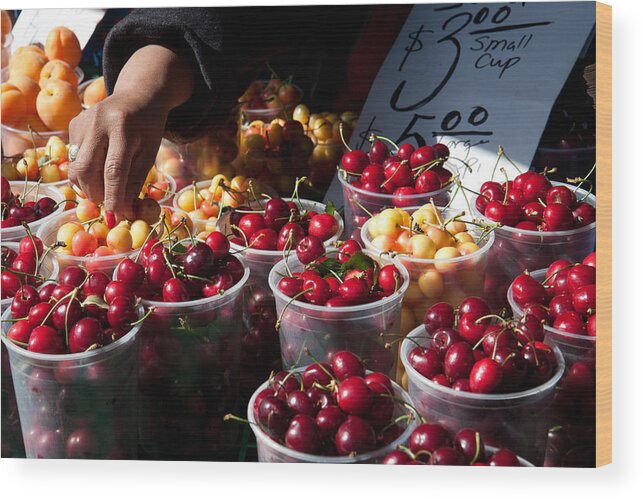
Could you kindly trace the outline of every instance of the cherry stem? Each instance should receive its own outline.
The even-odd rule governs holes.
[[[332,379],[333,379],[337,380],[336,376],[332,373],[327,370],[324,366],[310,351],[308,347],[304,347],[303,352],[309,357]]]
[[[503,205],[506,205],[508,194],[509,179],[506,171],[504,168],[500,168],[501,174],[502,172],[505,178],[506,186],[503,201]]]
[[[69,313],[73,300],[75,300],[79,288],[75,288],[71,293],[71,295],[67,303],[67,306],[65,312],[65,319],[64,323],[65,329],[65,336],[66,346],[69,347],[69,326],[68,322],[69,318]]]
[[[383,182],[380,186],[382,188],[392,180],[392,179],[403,165],[404,165],[409,161],[405,160],[402,160],[398,165],[392,175]]]
[[[476,446],[476,450],[474,455],[471,461],[470,460],[470,464],[472,464],[476,462],[480,454],[481,448],[481,441],[479,432],[475,431]]]
[[[392,140],[387,137],[383,136],[380,136],[373,133],[371,133],[368,140],[373,143],[376,140],[380,140],[388,143],[394,147],[395,147],[397,153],[398,150],[399,152],[399,146]]]
[[[344,135],[343,131],[343,127],[344,123],[342,122],[340,122],[339,127],[339,133],[341,141],[345,147],[350,153],[352,150],[346,141]]]
[[[291,298],[286,304],[280,314],[275,324],[275,331],[279,331],[281,323],[283,316],[289,305],[295,301],[298,298],[304,294],[313,290],[314,288],[311,287],[301,291]]]
[[[142,317],[135,321],[131,323],[130,324],[131,328],[143,322],[156,310],[156,306],[150,306],[149,308]]]

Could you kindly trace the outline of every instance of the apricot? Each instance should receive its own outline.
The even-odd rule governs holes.
[[[43,67],[40,74],[39,84],[42,89],[50,79],[66,81],[76,87],[78,86],[78,78],[73,68],[69,64],[64,61],[55,59],[47,62]]]
[[[79,65],[82,56],[82,52],[79,41],[74,32],[63,26],[59,26],[52,29],[49,33],[45,43],[45,54],[50,60],[57,59],[65,61],[73,68]]]
[[[53,80],[49,80],[41,90],[37,98],[37,111],[39,116],[47,127],[53,130],[67,130],[71,120],[81,112],[82,108],[79,97],[74,86],[65,81]]]
[[[30,126],[34,131],[39,132],[46,132],[50,130],[43,122],[37,114],[33,114],[26,117],[23,129],[28,130]]]
[[[11,126],[18,127],[24,123],[27,111],[27,106],[25,97],[18,87],[7,81],[0,86],[1,104],[1,119],[2,123]]]
[[[22,53],[29,51],[35,52],[39,54],[43,57],[46,58],[45,52],[38,46],[36,45],[27,45],[17,48],[13,53],[13,57],[17,56]]]
[[[26,106],[26,115],[36,115],[36,101],[40,88],[37,82],[24,75],[15,75],[8,80],[8,83],[10,83],[19,89],[25,98]]]
[[[90,107],[103,100],[107,97],[106,89],[104,81],[104,77],[101,76],[90,83],[86,88],[83,94],[83,104],[88,107]]]
[[[47,58],[35,51],[29,50],[12,56],[9,63],[9,72],[10,78],[19,75],[23,75],[28,77],[35,81],[39,80],[41,70],[47,62]]]

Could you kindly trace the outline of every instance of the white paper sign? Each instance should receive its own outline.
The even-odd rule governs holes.
[[[96,26],[104,16],[106,9],[26,9],[21,11],[12,32],[14,39],[12,46],[15,48],[31,44],[39,43],[44,45],[49,31],[55,26],[65,26],[73,31],[79,40],[82,49],[84,48],[94,32]]]
[[[443,142],[449,146],[452,156],[465,160],[474,170],[470,175],[456,162],[449,163],[460,170],[464,184],[475,189],[488,178],[496,160],[499,144],[521,168],[527,169],[533,158],[551,109],[577,58],[593,31],[595,23],[595,2],[513,2],[486,4],[434,4],[418,5],[413,8],[377,76],[361,114],[358,126],[351,142],[356,147],[367,150],[369,145],[366,140],[372,132],[389,137],[397,143],[428,144]],[[341,190],[336,179],[326,196],[338,205],[343,204]],[[512,170],[511,177],[519,172]]]

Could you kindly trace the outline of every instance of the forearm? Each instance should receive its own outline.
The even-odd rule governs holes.
[[[159,45],[147,45],[137,50],[124,65],[115,84],[113,94],[127,94],[135,97],[143,105],[155,103],[167,112],[187,102],[192,94],[194,86],[194,77],[192,69],[185,59],[169,49]]]

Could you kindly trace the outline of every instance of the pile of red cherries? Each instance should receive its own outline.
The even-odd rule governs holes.
[[[305,265],[303,272],[293,272],[281,278],[277,285],[278,289],[291,299],[311,304],[332,307],[352,306],[378,301],[397,292],[402,287],[403,278],[399,270],[392,263],[381,266],[373,259],[364,253],[359,243],[354,240],[348,240],[339,246],[336,252],[325,256],[325,250],[322,245],[311,255],[311,248],[302,241],[297,245],[296,252],[299,261]]]
[[[440,465],[503,466],[521,466],[519,459],[510,449],[502,448],[491,452],[487,450],[480,434],[471,428],[463,428],[454,435],[442,425],[435,423],[422,423],[411,434],[407,445],[394,450],[385,456],[382,464],[405,465]]]
[[[19,196],[15,195],[11,190],[10,183],[3,175],[1,178],[1,204],[2,202],[0,228],[7,228],[21,225],[23,223],[31,223],[47,216],[53,213],[57,206],[56,201],[49,197],[44,196],[34,201],[25,201],[25,195]]]
[[[245,271],[241,261],[230,253],[230,242],[221,232],[212,232],[206,237],[205,242],[194,239],[185,246],[179,243],[167,244],[154,238],[149,238],[140,249],[140,262],[127,258],[123,259],[116,268],[115,278],[139,297],[149,300],[168,302],[183,302],[221,295],[240,281]]]
[[[431,381],[456,390],[483,394],[520,392],[541,385],[551,379],[557,370],[558,364],[555,354],[551,347],[543,343],[544,337],[543,325],[536,317],[528,315],[518,320],[508,320],[492,314],[486,302],[479,297],[468,297],[462,301],[457,311],[447,302],[436,303],[426,311],[424,325],[429,337],[428,346],[416,345],[408,354],[408,362],[418,373]]]
[[[329,456],[353,456],[370,452],[387,445],[394,441],[405,431],[406,425],[395,420],[396,406],[403,412],[408,412],[396,398],[390,378],[384,374],[377,372],[366,373],[361,359],[349,351],[340,351],[333,355],[330,363],[314,363],[302,371],[283,371],[270,376],[268,387],[258,393],[254,401],[253,410],[254,418],[262,431],[278,442],[290,449],[309,454]],[[414,417],[409,415],[407,422]]]
[[[254,210],[248,206],[242,206],[237,208],[232,212],[230,220],[233,237],[230,241],[236,244],[257,250],[280,251],[291,249],[304,240],[310,240],[312,244],[321,244],[336,235],[339,229],[338,220],[330,213],[319,213],[314,210],[306,210],[295,201],[289,201],[279,198],[273,198],[265,202],[261,210]]]
[[[475,201],[476,209],[487,218],[503,225],[530,231],[556,231],[569,230],[591,224],[596,220],[595,208],[590,204],[582,200],[578,200],[575,191],[566,185],[553,185],[545,174],[529,171],[518,175],[514,180],[501,183],[489,180],[481,185],[480,192]]]
[[[524,314],[534,316],[544,323],[558,330],[568,333],[596,337],[596,253],[592,252],[579,263],[575,264],[565,259],[556,260],[548,268],[543,283],[539,282],[529,274],[522,274],[513,281],[511,288],[513,298],[522,309]]]
[[[40,267],[45,257],[45,253],[41,244],[37,238],[30,233],[19,242],[18,252],[8,247],[2,247],[1,252],[1,258],[2,270],[0,274],[0,287],[2,299],[13,298],[16,294],[22,285],[27,284],[35,286],[42,282],[43,278],[40,275]]]
[[[99,271],[89,272],[79,266],[70,266],[60,272],[57,282],[48,282],[37,289],[29,284],[23,284],[16,292],[10,306],[13,323],[7,333],[7,338],[14,343],[30,351],[45,354],[57,354],[78,353],[103,347],[123,337],[140,318],[137,303],[132,291],[127,285],[119,281],[112,281],[108,275]],[[34,236],[34,241],[38,251],[42,253],[42,242]]]
[[[413,201],[407,198],[412,195],[435,192],[452,182],[452,173],[443,166],[450,153],[448,147],[438,142],[432,146],[426,145],[416,148],[408,143],[401,144],[393,155],[385,142],[381,140],[374,140],[368,153],[357,149],[346,152],[341,159],[341,167],[348,175],[360,177],[351,181],[351,185],[369,192],[393,195],[393,205],[398,206],[409,206]]]

